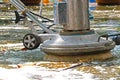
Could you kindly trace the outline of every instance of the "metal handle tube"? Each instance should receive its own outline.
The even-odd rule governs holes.
[[[41,24],[43,23],[39,21],[36,17],[36,16],[29,12],[29,11],[23,3],[19,0],[10,0],[11,4],[15,6],[15,7],[21,11],[25,11],[27,16],[37,24],[46,32],[49,33],[53,33],[53,31],[49,29],[43,24]]]
[[[43,24],[41,23],[43,22],[41,22],[37,19],[35,15],[34,15],[28,11],[26,14],[28,17],[41,27],[45,32],[49,33],[53,33],[53,31],[49,29]]]
[[[21,11],[25,10],[26,8],[26,6],[19,0],[10,0],[10,3],[15,6],[15,7]]]

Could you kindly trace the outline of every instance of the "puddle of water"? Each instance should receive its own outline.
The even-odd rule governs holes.
[[[2,63],[6,63],[15,64],[27,62],[30,62],[34,61],[32,62],[37,61],[42,61],[43,60],[43,56],[44,54],[39,50],[41,49],[35,49],[37,50],[28,51],[30,50],[24,51],[13,51],[15,50],[11,51],[13,50],[6,51],[3,55],[2,53],[0,57],[1,61],[0,62]]]

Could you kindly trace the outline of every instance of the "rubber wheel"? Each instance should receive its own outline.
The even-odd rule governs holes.
[[[23,38],[23,44],[25,47],[26,48],[30,50],[32,50],[38,48],[41,42],[40,39],[40,37],[34,34],[30,33],[28,34],[26,34]]]

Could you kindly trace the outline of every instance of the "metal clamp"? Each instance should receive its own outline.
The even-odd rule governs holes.
[[[105,37],[107,41],[109,36],[108,34],[105,34],[98,37],[98,42],[99,42],[101,37]]]

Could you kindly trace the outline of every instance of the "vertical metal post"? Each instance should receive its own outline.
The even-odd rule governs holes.
[[[90,29],[89,24],[89,14],[88,10],[89,6],[88,8],[89,4],[88,6],[88,0],[66,0],[67,2],[67,23],[68,24],[64,25],[64,30],[74,30],[72,31],[79,30],[89,30]]]

